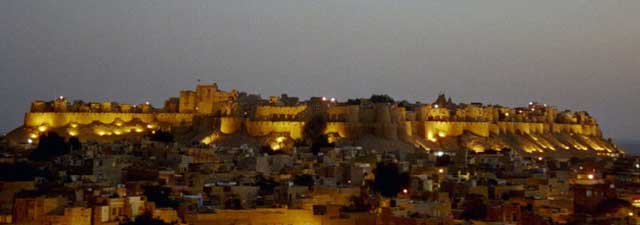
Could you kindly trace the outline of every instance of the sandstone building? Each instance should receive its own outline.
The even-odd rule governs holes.
[[[62,96],[50,102],[36,101],[32,103],[30,112],[26,113],[21,135],[18,140],[35,139],[44,132],[55,130],[61,133],[86,139],[116,138],[159,129],[171,130],[180,127],[192,127],[201,133],[194,137],[208,138],[206,142],[214,142],[213,135],[227,135],[241,133],[253,137],[281,136],[293,140],[302,138],[304,125],[312,115],[323,114],[327,119],[326,134],[339,139],[353,140],[365,136],[374,136],[390,140],[403,141],[428,150],[448,147],[443,144],[448,138],[463,137],[472,140],[459,144],[454,144],[456,148],[466,148],[476,151],[517,146],[525,152],[536,152],[570,150],[593,150],[598,153],[610,155],[618,153],[614,145],[602,139],[602,134],[595,119],[585,112],[561,111],[548,105],[531,102],[526,107],[510,108],[497,105],[485,105],[481,103],[457,104],[441,94],[433,103],[404,105],[393,102],[379,102],[362,99],[355,102],[338,102],[333,99],[317,97],[302,102],[286,95],[271,97],[267,100],[233,90],[228,92],[219,89],[217,84],[196,86],[196,90],[181,90],[179,96],[166,100],[163,108],[155,108],[147,102],[142,104],[121,104],[113,102],[91,103],[79,101],[70,102]],[[489,140],[475,143],[477,138]]]

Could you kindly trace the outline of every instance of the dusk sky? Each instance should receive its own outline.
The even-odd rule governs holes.
[[[586,110],[597,118],[606,136],[621,139],[640,139],[640,13],[640,0],[495,0],[463,1],[441,0],[115,0],[5,0],[0,3],[0,92],[3,105],[0,109],[0,132],[8,132],[21,124],[32,100],[50,100],[61,95],[73,100],[141,103],[148,100],[159,107],[167,97],[177,96],[180,89],[193,89],[199,79],[205,82],[217,82],[223,90],[235,89],[269,96],[284,93],[305,98],[312,96],[329,96],[344,100],[349,97],[367,97],[374,93],[386,93],[398,100],[432,102],[441,91],[459,102],[480,102],[510,106],[524,106],[531,100],[556,106],[561,109]]]

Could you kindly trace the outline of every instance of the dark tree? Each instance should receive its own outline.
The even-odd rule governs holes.
[[[148,200],[154,202],[157,206],[162,208],[166,208],[170,207],[175,209],[179,206],[179,202],[170,198],[169,196],[171,192],[171,189],[166,187],[156,186],[147,186],[142,189],[144,189],[144,193]]]
[[[361,100],[359,99],[348,99],[347,102],[348,105],[359,105],[361,104]]]
[[[397,104],[401,107],[403,107],[408,111],[414,111],[415,107],[415,105],[411,103],[406,100],[404,100]]]
[[[313,141],[311,146],[311,150],[314,155],[318,155],[322,147],[323,148],[334,147],[335,145],[328,142],[328,136],[323,134]]]
[[[375,94],[370,97],[370,101],[374,103],[393,103],[396,101],[388,95],[387,94],[379,95],[378,95]]]
[[[140,215],[135,218],[134,221],[123,223],[120,224],[122,225],[171,225],[168,223],[166,223],[161,220],[153,218],[150,214],[146,213],[141,215]]]
[[[80,150],[82,147],[82,145],[80,141],[77,137],[70,137],[68,141],[69,148],[71,152]]]
[[[174,137],[172,133],[164,131],[159,130],[154,133],[150,135],[150,140],[153,141],[166,143],[170,143],[174,142]]]
[[[463,211],[461,215],[462,218],[468,220],[484,220],[487,216],[487,206],[484,201],[483,196],[474,194],[469,194],[465,199],[463,206]]]
[[[324,114],[313,114],[305,124],[303,130],[303,136],[306,142],[310,143],[312,152],[317,155],[322,147],[328,147],[332,146],[328,143],[328,137],[324,133],[326,129],[327,125],[327,120]]]
[[[390,162],[379,162],[374,170],[375,176],[374,185],[374,190],[380,194],[385,197],[394,197],[404,188],[408,188],[410,181],[410,176],[406,173],[400,173],[399,169],[397,164]]]
[[[68,146],[63,137],[54,132],[50,132],[40,136],[38,146],[31,152],[30,159],[36,161],[49,161],[56,157],[63,155],[68,153]]]

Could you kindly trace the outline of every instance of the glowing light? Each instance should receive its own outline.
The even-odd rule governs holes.
[[[202,143],[208,145],[214,143],[219,137],[219,136],[215,134],[211,134],[213,135],[210,135],[206,137],[201,140]]]
[[[326,97],[322,97],[322,101],[327,101],[327,98]]]
[[[38,137],[37,134],[33,133],[31,135],[30,133],[30,138],[34,139]]]
[[[75,123],[71,123],[70,126],[73,128],[77,128],[78,126],[79,125]]]
[[[276,151],[281,149],[281,145],[278,143],[271,143],[270,146],[272,150]]]
[[[441,157],[444,156],[444,152],[442,151],[439,151],[435,152],[435,154],[437,157]]]
[[[442,131],[441,130],[438,134],[438,136],[442,138],[446,137],[446,133]]]
[[[439,108],[439,106],[440,105],[436,104],[435,103],[434,108],[438,109],[436,108]]]
[[[27,143],[30,144],[34,143],[33,142],[33,140],[29,138],[28,140],[27,138]]]
[[[636,162],[635,167],[636,169],[640,169],[640,164],[637,164]]]
[[[408,194],[408,188],[407,190],[406,188],[402,190],[403,194],[406,194],[404,195]]]
[[[64,96],[59,96],[59,98],[60,100],[64,100]]]
[[[116,135],[120,135],[123,133],[119,130],[115,130],[112,132]]]
[[[38,131],[43,132],[45,132],[48,128],[48,127],[44,125],[40,125],[38,128]]]
[[[99,131],[96,133],[100,136],[103,136],[107,133],[103,131]]]
[[[150,105],[150,103],[151,102],[147,101],[146,100],[145,105]]]
[[[594,179],[594,175],[592,174],[590,174],[586,177],[590,180],[593,180]]]
[[[69,130],[68,133],[70,136],[77,136],[78,134],[79,133],[75,130]]]
[[[538,160],[541,161],[543,160],[543,157],[538,157]]]
[[[533,105],[533,102],[529,102],[529,105]]]
[[[630,216],[634,216],[634,213],[633,212],[629,212],[628,215]]]
[[[279,143],[283,143],[284,142],[286,138],[284,137],[278,137],[277,139],[276,137],[276,142]]]
[[[440,173],[444,173],[444,169],[442,168],[441,168],[437,171]]]
[[[143,128],[135,128],[135,132],[140,133],[144,131]]]
[[[337,100],[335,98],[331,98],[330,100],[331,102],[335,102]]]
[[[508,113],[505,113],[505,116],[508,117],[510,116],[510,113],[506,112]]]

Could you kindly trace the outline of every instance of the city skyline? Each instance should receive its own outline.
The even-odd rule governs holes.
[[[617,139],[637,139],[640,125],[634,114],[640,107],[635,99],[640,94],[638,68],[639,49],[632,43],[639,30],[633,19],[640,3],[582,2],[578,4],[567,2],[547,2],[525,3],[497,1],[458,3],[436,1],[396,3],[392,2],[339,1],[305,2],[282,1],[272,4],[244,1],[230,3],[194,1],[180,2],[119,1],[94,3],[70,0],[61,2],[10,1],[0,11],[0,19],[13,22],[0,24],[0,50],[9,53],[0,58],[0,72],[8,82],[3,82],[0,91],[6,105],[1,111],[6,118],[0,122],[0,132],[7,132],[20,125],[32,99],[49,100],[61,95],[74,99],[139,103],[149,100],[156,105],[179,90],[193,86],[198,80],[221,83],[222,88],[261,93],[263,97],[284,93],[305,98],[312,96],[367,97],[373,94],[388,94],[398,100],[427,102],[444,92],[458,102],[478,102],[518,106],[534,101],[590,113],[599,121],[605,136]]]

